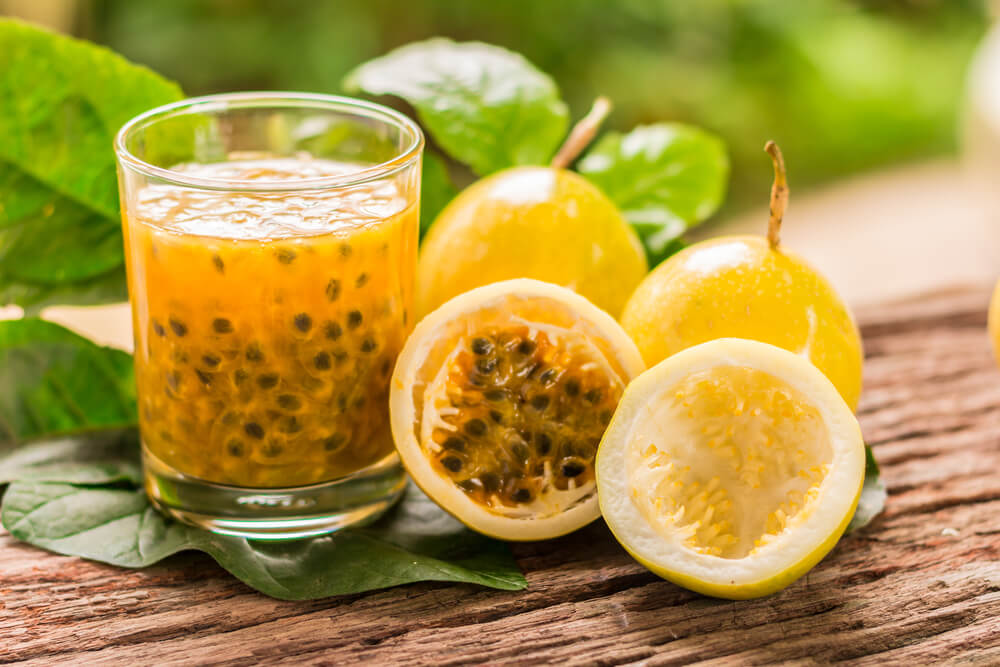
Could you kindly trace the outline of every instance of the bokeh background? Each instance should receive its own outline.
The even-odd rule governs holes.
[[[518,51],[555,77],[575,113],[582,114],[597,93],[609,95],[617,107],[608,124],[626,129],[640,123],[666,119],[688,120],[723,135],[731,149],[734,169],[729,208],[740,208],[754,201],[770,178],[759,153],[765,138],[774,138],[783,147],[798,185],[809,186],[880,166],[954,151],[967,62],[987,27],[987,10],[982,0],[697,0],[510,0],[498,3],[455,0],[91,0],[87,1],[7,0],[0,6],[109,47],[176,80],[190,95],[244,89],[291,89],[338,93],[343,75],[355,65],[404,43],[437,35],[492,42]]]
[[[1000,202],[988,214],[983,195],[1000,187],[1000,35],[994,36],[997,65],[980,77],[979,91],[969,84],[970,63],[982,55],[999,2],[976,0],[511,0],[500,2],[445,0],[0,0],[0,14],[16,15],[107,46],[176,80],[190,95],[244,89],[292,89],[337,93],[344,74],[357,64],[408,42],[438,35],[491,42],[520,52],[556,79],[577,118],[598,94],[609,95],[617,106],[607,126],[625,130],[644,122],[683,119],[719,133],[729,145],[732,163],[730,194],[722,211],[697,234],[710,235],[732,230],[759,230],[771,177],[769,161],[760,150],[766,139],[776,139],[785,151],[793,192],[785,239],[828,273],[852,302],[881,300],[959,282],[994,280],[1000,269]],[[986,155],[985,185],[973,191],[965,160],[969,145]],[[975,107],[979,98],[994,106],[995,118],[979,124]]]

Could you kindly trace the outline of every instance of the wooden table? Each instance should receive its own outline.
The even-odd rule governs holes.
[[[986,291],[962,289],[861,312],[868,362],[860,417],[866,438],[874,447],[891,494],[885,513],[866,529],[848,537],[806,577],[782,593],[757,601],[731,602],[705,598],[658,579],[629,559],[600,522],[567,538],[514,548],[530,584],[526,592],[499,592],[468,586],[421,584],[372,593],[303,603],[278,602],[253,592],[200,555],[181,555],[148,570],[130,571],[48,554],[0,535],[0,662],[111,664],[397,663],[438,664],[490,663],[673,664],[700,660],[744,664],[837,661],[921,665],[942,662],[1000,665],[1000,372],[992,359],[985,331]]]

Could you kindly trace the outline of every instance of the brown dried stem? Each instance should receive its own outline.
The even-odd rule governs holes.
[[[555,168],[568,168],[592,141],[601,125],[612,109],[612,104],[608,98],[602,96],[596,99],[591,109],[572,129],[568,137],[551,162],[551,166]]]
[[[768,141],[763,149],[772,157],[775,174],[770,197],[770,215],[767,236],[771,248],[777,248],[780,241],[780,230],[784,214],[788,204],[789,190],[787,183],[786,171],[781,150],[774,141]]]

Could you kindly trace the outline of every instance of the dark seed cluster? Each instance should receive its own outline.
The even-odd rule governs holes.
[[[448,394],[451,410],[441,418],[452,428],[436,428],[433,437],[438,446],[435,456],[442,472],[474,499],[487,507],[527,505],[554,490],[577,488],[593,481],[593,464],[597,447],[623,390],[618,378],[610,377],[585,349],[561,350],[545,333],[514,326],[507,328],[492,328],[469,338],[455,358],[449,372]]]

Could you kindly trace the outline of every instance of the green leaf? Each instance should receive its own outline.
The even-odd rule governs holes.
[[[43,308],[53,305],[110,303],[123,302],[128,300],[127,288],[122,267],[116,267],[110,271],[92,278],[76,282],[54,285],[15,283],[0,287],[0,304],[19,304],[27,316],[37,316]]]
[[[855,514],[845,532],[850,533],[865,527],[879,514],[884,510],[888,495],[886,487],[880,476],[880,470],[871,447],[865,444],[866,464],[865,479]]]
[[[119,428],[134,425],[137,419],[132,358],[122,351],[98,345],[56,324],[32,318],[18,320],[0,321],[0,446],[21,440],[88,429]]]
[[[421,240],[440,212],[458,192],[451,180],[444,161],[440,156],[428,151],[423,156],[421,187],[420,222],[420,234]]]
[[[578,164],[579,171],[602,189],[618,206],[637,231],[645,246],[652,266],[656,266],[671,249],[671,243],[687,230],[711,216],[724,200],[729,170],[728,158],[722,140],[693,126],[675,123],[661,123],[636,128],[627,134],[607,133]]]
[[[345,530],[332,535],[288,542],[262,542],[214,534],[169,520],[151,508],[138,476],[138,450],[134,434],[107,436],[103,442],[66,440],[28,445],[0,459],[0,480],[14,478],[3,498],[1,522],[16,538],[54,552],[132,568],[145,567],[183,550],[205,551],[227,570],[253,588],[273,597],[293,600],[312,599],[389,587],[419,581],[442,581],[472,583],[504,590],[522,590],[527,584],[505,544],[474,534],[449,516],[412,485],[399,505],[371,527]]]
[[[548,163],[566,133],[568,124],[568,111],[553,80],[520,55],[496,46],[475,42],[457,43],[441,37],[402,47],[358,67],[345,80],[344,86],[348,91],[401,97],[414,107],[420,120],[439,145],[451,156],[468,165],[481,176],[515,165]]]
[[[0,302],[29,306],[43,303],[100,303],[122,298],[125,286],[113,137],[125,122],[144,110],[182,98],[180,88],[148,70],[132,64],[107,49],[58,35],[12,20],[0,19],[0,148]]]
[[[96,433],[36,442],[26,446],[16,447],[4,454],[4,448],[0,445],[0,486],[16,481],[64,482],[76,484],[113,484],[123,482],[139,485],[142,481],[137,446],[137,434],[133,428],[122,431],[104,431]]]

